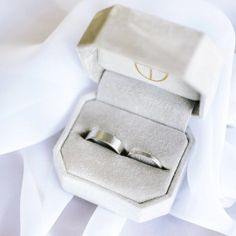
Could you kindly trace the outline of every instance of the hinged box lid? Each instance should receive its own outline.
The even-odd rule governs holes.
[[[200,116],[204,116],[207,112],[212,101],[217,87],[222,58],[220,51],[209,37],[203,33],[156,17],[119,5],[115,5],[97,13],[80,41],[78,45],[78,52],[82,63],[88,71],[91,78],[96,81],[99,81],[104,71],[109,70],[137,79],[147,82],[173,93],[197,102],[198,106],[194,109],[194,113]]]

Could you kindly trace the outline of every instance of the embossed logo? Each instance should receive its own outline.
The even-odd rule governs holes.
[[[147,66],[136,63],[134,63],[135,68],[138,73],[145,79],[150,80],[154,82],[161,82],[167,79],[168,77],[168,73],[166,72],[153,70],[152,68],[147,67]],[[155,75],[154,77],[154,73],[155,71]]]

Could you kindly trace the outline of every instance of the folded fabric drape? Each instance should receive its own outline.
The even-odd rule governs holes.
[[[21,235],[25,236],[40,235],[47,235],[53,225],[65,207],[71,199],[72,195],[63,191],[59,185],[54,172],[52,161],[52,148],[58,135],[57,134],[64,126],[77,98],[96,87],[87,78],[81,66],[75,51],[75,46],[95,12],[109,5],[118,3],[137,8],[141,10],[206,32],[222,50],[225,58],[217,96],[210,112],[205,120],[200,120],[193,118],[190,124],[197,141],[195,153],[188,166],[186,178],[182,185],[174,205],[170,213],[182,219],[225,234],[234,234],[236,224],[230,213],[223,207],[233,205],[236,199],[235,176],[233,168],[236,163],[236,144],[235,140],[236,114],[235,106],[236,101],[235,90],[236,81],[234,77],[231,84],[231,75],[235,42],[233,29],[227,18],[215,7],[203,1],[172,0],[145,1],[105,0],[101,1],[81,0],[75,7],[61,22],[43,41],[38,40],[36,45],[29,43],[24,45],[16,42],[0,49],[0,105],[1,109],[0,120],[0,155],[19,150],[24,162],[24,170],[21,194]],[[85,230],[84,235],[101,234],[118,235],[126,220],[98,207]],[[6,14],[3,7],[2,14]],[[220,37],[223,33],[224,37]],[[105,223],[109,220],[109,224]]]

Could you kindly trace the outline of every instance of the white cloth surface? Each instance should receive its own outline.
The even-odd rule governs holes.
[[[236,213],[235,204],[236,192],[234,167],[236,163],[236,112],[235,108],[236,98],[236,76],[234,76],[230,87],[231,70],[234,46],[234,33],[229,22],[218,10],[206,3],[192,0],[159,1],[99,1],[81,0],[75,8],[71,10],[77,1],[48,0],[23,0],[19,1],[0,1],[0,105],[1,109],[0,120],[0,177],[1,194],[0,199],[0,235],[21,235],[25,236],[64,235],[86,235],[169,235],[185,233],[200,235],[218,235],[217,233],[191,224],[185,221],[228,235],[236,235],[235,225]],[[92,204],[77,198],[72,200],[72,195],[63,191],[60,187],[55,174],[52,163],[52,147],[65,124],[68,116],[78,97],[94,87],[92,83],[86,77],[80,66],[75,50],[75,46],[80,36],[94,13],[99,9],[106,6],[108,2],[123,2],[127,5],[134,6],[148,12],[159,15],[165,18],[206,31],[225,52],[225,63],[222,73],[219,89],[214,103],[208,117],[204,120],[192,119],[191,123],[197,142],[195,155],[191,158],[186,176],[171,212],[175,217],[168,215],[143,224],[136,224],[103,209],[97,208]],[[232,11],[236,11],[236,6],[217,1],[234,21]],[[227,124],[229,127],[225,137]],[[224,35],[220,37],[223,31]]]

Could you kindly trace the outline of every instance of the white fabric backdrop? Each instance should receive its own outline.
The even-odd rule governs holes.
[[[235,109],[236,97],[232,92],[229,104],[230,88],[235,91],[236,81],[230,87],[231,68],[234,46],[234,33],[228,20],[217,10],[207,4],[200,1],[187,1],[183,0],[169,1],[156,1],[154,6],[152,1],[126,1],[126,4],[136,5],[144,10],[205,31],[209,34],[225,52],[225,64],[217,97],[207,118],[203,121],[192,119],[191,126],[197,139],[197,158],[192,158],[188,167],[188,174],[182,186],[171,212],[175,217],[169,215],[143,224],[137,224],[99,208],[83,200],[77,198],[72,200],[72,196],[61,189],[56,178],[52,163],[52,148],[75,102],[79,96],[94,88],[93,84],[82,73],[74,48],[81,34],[95,11],[104,6],[104,1],[83,0],[71,11],[76,1],[36,1],[24,0],[20,1],[0,1],[0,79],[0,105],[1,109],[0,120],[0,151],[2,155],[0,159],[0,185],[1,189],[0,202],[0,235],[7,235],[41,235],[81,235],[87,223],[84,235],[117,235],[120,231],[122,235],[171,235],[178,233],[190,232],[199,235],[216,235],[217,233],[195,226],[179,219],[182,219],[225,234],[235,235],[235,222],[236,210],[234,204],[236,197],[236,192],[234,167],[236,163],[236,113]],[[216,1],[222,7],[233,20],[235,8],[231,2]],[[226,142],[225,133],[227,124],[229,125]]]

